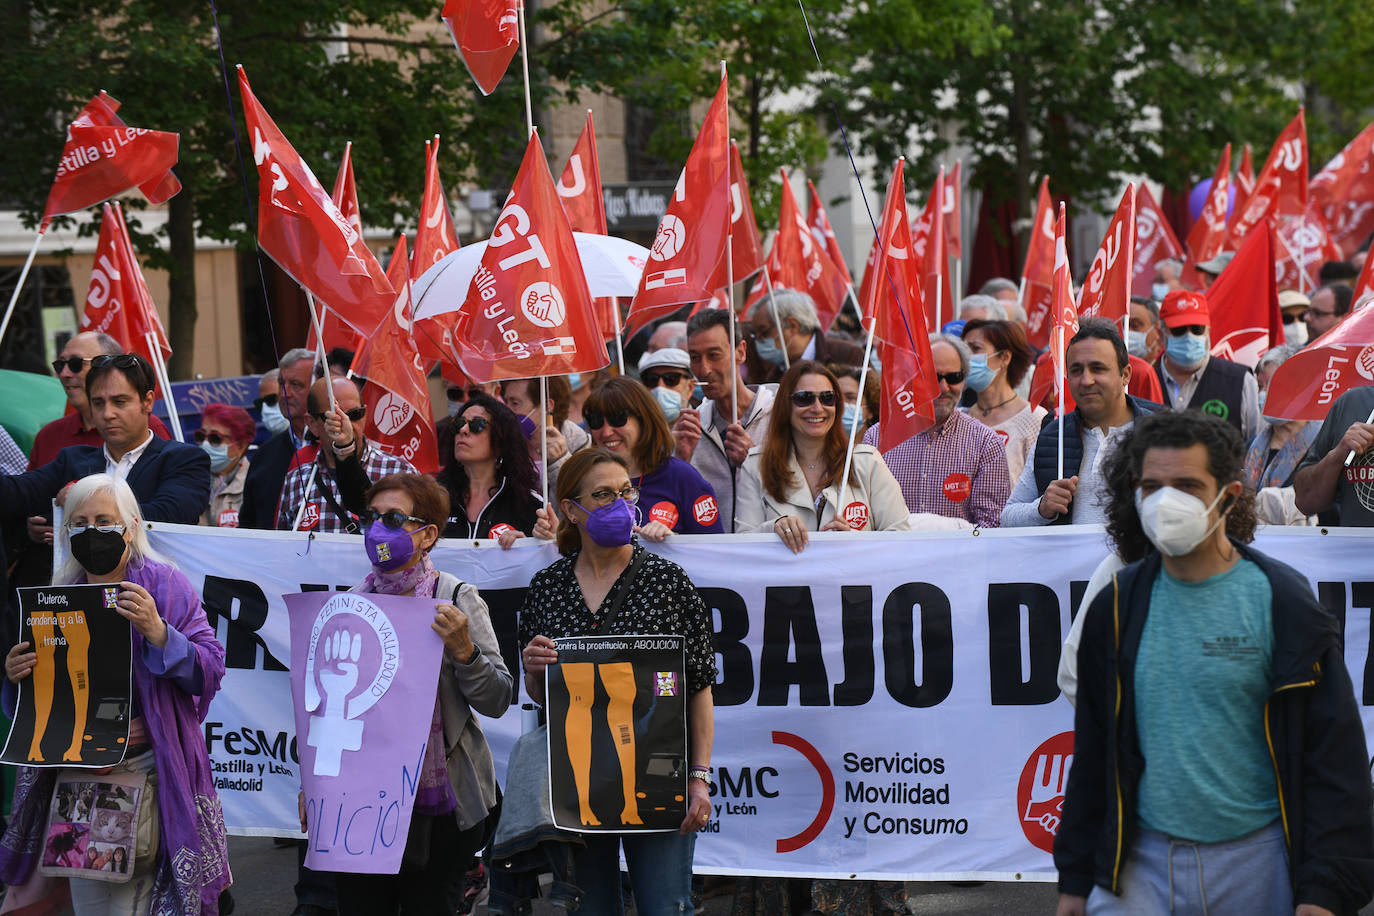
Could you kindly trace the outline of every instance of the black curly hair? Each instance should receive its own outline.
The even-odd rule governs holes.
[[[443,466],[436,479],[447,488],[453,505],[466,505],[469,479],[462,465],[454,456],[453,449],[456,432],[454,422],[473,407],[482,407],[491,419],[489,430],[492,451],[496,459],[497,480],[505,478],[517,494],[527,494],[540,489],[540,481],[518,418],[509,407],[486,394],[479,394],[467,400],[452,420],[441,422],[438,437],[438,446]]]
[[[1135,492],[1140,480],[1145,454],[1150,448],[1185,449],[1201,443],[1208,452],[1208,469],[1220,487],[1242,479],[1246,446],[1240,434],[1228,423],[1212,415],[1193,410],[1172,412],[1166,410],[1139,418],[1108,459],[1105,470],[1108,500],[1106,525],[1108,537],[1123,560],[1131,564],[1155,549],[1145,534],[1135,504]],[[1242,544],[1253,540],[1257,523],[1253,491],[1246,487],[1230,506],[1226,516],[1226,530],[1229,537]]]

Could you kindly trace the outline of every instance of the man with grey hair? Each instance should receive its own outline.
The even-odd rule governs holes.
[[[972,526],[999,527],[1002,508],[1011,490],[1004,443],[996,432],[957,408],[970,362],[970,353],[965,342],[951,335],[935,334],[930,336],[931,352],[939,393],[933,404],[934,424],[882,455],[900,486],[909,511],[960,519]],[[864,435],[864,443],[878,447],[881,423],[874,424]],[[914,527],[939,527],[918,522]]]
[[[297,459],[297,452],[305,443],[306,400],[315,372],[315,351],[297,347],[287,351],[278,363],[279,405],[289,425],[260,446],[252,462],[245,482],[239,524],[243,528],[271,529],[275,526],[279,498],[286,475]],[[300,460],[308,464],[313,455],[302,455]]]
[[[957,318],[964,321],[981,320],[998,321],[1007,320],[1008,314],[1002,302],[991,296],[985,295],[980,293],[967,296],[962,299]]]
[[[1152,287],[1152,295],[1156,302],[1161,302],[1168,293],[1176,290],[1185,289],[1182,280],[1184,265],[1180,260],[1170,258],[1161,260],[1155,263]]]
[[[767,296],[757,302],[748,312],[747,334],[753,340],[756,352],[772,369],[767,378],[749,381],[777,381],[786,365],[802,360],[812,360],[825,364],[835,363],[853,366],[862,365],[863,349],[851,342],[829,337],[823,333],[813,300],[804,292],[778,287],[773,290],[772,307]],[[778,325],[774,323],[773,306],[776,310]]]
[[[1017,283],[1009,279],[1001,277],[995,277],[985,282],[978,291],[978,295],[986,296],[1006,302],[1015,302],[1019,300],[1019,287]]]
[[[687,326],[685,321],[666,321],[656,327],[648,340],[646,352],[653,353],[661,349],[674,348],[685,352],[687,344]]]

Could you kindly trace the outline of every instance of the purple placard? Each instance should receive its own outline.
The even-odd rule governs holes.
[[[291,677],[298,750],[309,831],[306,863],[311,869],[356,873],[394,874],[399,871],[433,715],[443,645],[432,627],[434,599],[319,591],[285,595],[291,634]]]

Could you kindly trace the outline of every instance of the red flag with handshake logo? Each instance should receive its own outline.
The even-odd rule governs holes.
[[[258,244],[296,283],[300,284],[359,333],[370,334],[391,307],[396,295],[376,259],[254,95],[241,65],[238,69],[245,118],[259,178]]]
[[[1367,306],[1357,311],[1283,363],[1271,378],[1264,405],[1264,415],[1293,420],[1322,421],[1338,397],[1349,389],[1374,384],[1374,306]]]
[[[181,184],[169,170],[177,162],[179,134],[128,127],[116,113],[121,104],[103,91],[89,101],[69,127],[62,154],[43,214],[42,227],[44,231],[54,216],[90,207],[136,186],[153,203],[163,203],[181,190]]]
[[[1131,290],[1133,295],[1151,297],[1155,263],[1166,259],[1183,259],[1184,252],[1161,208],[1146,184],[1140,183],[1136,201],[1135,254]]]
[[[723,74],[720,86],[708,112],[657,230],[649,258],[626,320],[626,334],[631,337],[649,322],[669,314],[683,304],[712,298],[725,263],[727,222],[731,218],[730,171],[726,94],[727,84]]]
[[[532,133],[511,193],[505,203],[453,327],[453,353],[472,379],[478,382],[595,371],[608,365],[607,351],[598,330],[589,289],[573,236],[536,133]]]

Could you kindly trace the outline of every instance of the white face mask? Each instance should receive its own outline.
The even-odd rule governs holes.
[[[1145,498],[1138,487],[1135,492],[1135,504],[1145,535],[1163,555],[1174,557],[1187,555],[1206,539],[1224,520],[1224,513],[1215,523],[1207,524],[1210,511],[1223,499],[1224,491],[1219,493],[1211,505],[1205,505],[1196,497],[1166,485]]]
[[[1300,347],[1305,346],[1309,339],[1307,325],[1301,321],[1294,321],[1294,322],[1283,325],[1284,343],[1296,345]]]

